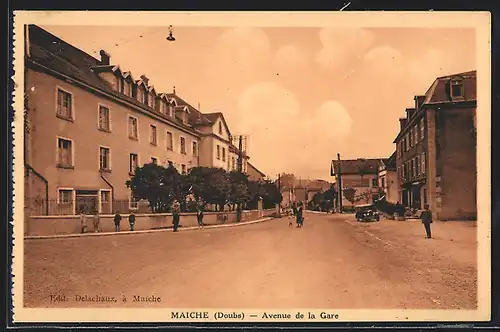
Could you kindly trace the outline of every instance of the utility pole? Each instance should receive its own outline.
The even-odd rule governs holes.
[[[238,172],[243,173],[243,161],[242,142],[242,137],[240,134],[239,139],[238,159],[237,164]],[[238,203],[237,206],[237,221],[240,222],[241,220],[241,210],[242,208],[241,203]]]
[[[342,213],[342,191],[341,172],[341,164],[340,153],[338,153],[337,156],[338,163],[337,172],[337,179],[338,187],[337,196],[337,200],[339,211],[339,213]]]

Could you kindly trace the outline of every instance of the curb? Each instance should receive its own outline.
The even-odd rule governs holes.
[[[40,236],[25,236],[23,240],[47,239],[64,238],[92,237],[93,236],[115,236],[137,234],[153,233],[162,232],[173,232],[172,227],[167,229],[158,229],[142,230],[134,231],[110,232],[95,233],[73,234],[54,235]],[[251,221],[236,223],[216,225],[205,226],[204,230],[205,229],[214,229],[228,227],[232,227],[248,225],[262,222],[270,220],[275,218],[269,217],[265,217],[263,218]],[[185,228],[179,228],[179,231],[184,231],[197,230],[200,228],[197,226],[190,226]]]

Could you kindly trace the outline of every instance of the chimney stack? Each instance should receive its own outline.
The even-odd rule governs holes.
[[[110,54],[108,53],[104,50],[100,50],[101,62],[100,60],[101,65],[110,65]]]
[[[412,118],[415,113],[416,109],[415,111],[415,108],[408,108],[406,109],[407,119],[410,120]]]
[[[401,118],[399,119],[400,123],[400,130],[402,131],[406,125],[406,124],[408,120],[407,118]]]
[[[142,81],[145,81],[143,82],[147,85],[145,86],[149,86],[149,81],[148,77],[143,74],[140,76],[140,77]]]
[[[414,97],[415,103],[415,110],[418,111],[421,107],[422,106],[425,99],[425,96],[423,95],[419,95]]]

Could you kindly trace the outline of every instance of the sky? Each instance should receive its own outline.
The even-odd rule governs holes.
[[[172,92],[174,86],[178,95],[203,113],[222,111],[233,135],[249,134],[248,149],[251,163],[273,179],[279,173],[292,173],[301,178],[332,180],[330,176],[330,162],[340,153],[342,159],[369,158],[388,158],[395,149],[393,142],[399,130],[399,118],[405,116],[405,108],[414,106],[413,96],[425,93],[437,77],[476,69],[476,43],[474,30],[463,28],[373,28],[303,27],[299,28],[219,27],[173,27],[174,42],[167,41],[168,27],[91,26],[42,26],[47,30],[98,59],[101,48],[111,54],[111,63],[138,77],[144,73],[158,92]]]

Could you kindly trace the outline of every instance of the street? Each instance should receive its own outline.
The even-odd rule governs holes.
[[[453,222],[432,224],[434,239],[425,239],[423,226],[417,221],[397,221],[383,220],[377,223],[356,223],[352,215],[331,215],[307,213],[302,229],[288,227],[289,218],[282,218],[256,224],[226,228],[111,236],[32,240],[25,240],[24,304],[28,307],[136,307],[209,308],[305,308],[376,309],[475,309],[477,304],[476,229],[473,223]],[[75,301],[75,295],[115,297],[119,302],[96,302]],[[134,296],[162,300],[146,302],[132,302]],[[64,295],[69,301],[54,301],[56,295]],[[128,302],[122,302],[122,295],[126,295]]]

